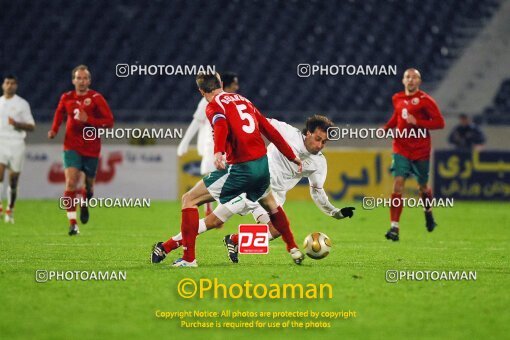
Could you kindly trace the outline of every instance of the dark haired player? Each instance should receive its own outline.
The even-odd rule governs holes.
[[[296,186],[302,177],[307,177],[310,184],[310,193],[312,198],[321,211],[336,219],[340,219],[353,216],[353,206],[340,209],[335,207],[331,204],[323,187],[327,172],[327,162],[321,151],[325,146],[327,141],[327,129],[333,125],[329,119],[320,115],[313,115],[307,119],[305,127],[302,131],[286,123],[273,119],[268,120],[285,139],[302,161],[303,167],[301,172],[296,171],[289,160],[279,152],[275,145],[270,144],[267,151],[271,181],[271,189],[278,204],[283,205],[286,198],[286,193]],[[273,227],[269,215],[258,203],[247,200],[244,195],[236,197],[229,202],[218,206],[210,215],[200,221],[199,234],[211,229],[218,228],[232,216],[236,214],[244,215],[251,213],[257,223],[268,224],[270,228],[269,240],[279,237],[280,233]],[[177,234],[166,242],[160,244],[152,258],[152,262],[159,262],[163,260],[167,253],[179,247],[182,239],[182,234]],[[238,263],[238,234],[224,236],[224,242],[228,252],[229,259],[234,263]]]
[[[9,168],[8,203],[5,213],[5,223],[14,223],[14,208],[17,195],[17,187],[25,156],[25,142],[26,132],[32,132],[35,128],[35,123],[31,113],[30,107],[27,101],[16,94],[18,83],[16,77],[12,75],[6,75],[2,84],[3,95],[0,98],[0,218],[3,210],[2,203],[3,182],[5,169]]]
[[[93,196],[93,189],[101,146],[100,138],[85,139],[83,133],[84,128],[112,128],[114,121],[112,113],[104,97],[99,93],[89,88],[91,83],[91,75],[86,65],[79,65],[72,70],[72,80],[75,90],[64,93],[61,97],[55,113],[52,127],[48,134],[48,138],[53,139],[57,135],[59,128],[65,117],[67,117],[63,156],[63,160],[65,171],[65,189],[64,196],[70,204],[66,204],[67,215],[70,224],[69,231],[70,236],[80,234],[76,219],[76,208],[74,204],[81,171],[85,172],[85,189],[81,196],[88,200]],[[89,217],[88,207],[83,205],[80,212],[80,221],[87,224]]]
[[[215,158],[215,165],[218,170],[213,172],[200,181],[182,197],[182,219],[181,223],[182,243],[184,252],[182,257],[174,262],[175,267],[196,267],[195,250],[196,237],[199,231],[199,223],[198,206],[217,199],[223,204],[244,193],[249,200],[259,202],[269,213],[271,222],[280,233],[294,262],[299,265],[305,257],[297,247],[285,213],[272,194],[270,188],[270,176],[265,144],[262,135],[269,139],[291,161],[295,171],[301,171],[301,161],[280,134],[257,109],[249,100],[240,95],[224,92],[222,88],[221,79],[218,74],[199,74],[196,81],[200,92],[209,103],[206,109],[206,113],[214,132]],[[161,243],[154,245],[152,261],[157,253]]]
[[[402,195],[406,178],[413,174],[418,180],[420,196],[425,204],[425,217],[427,231],[432,232],[436,226],[432,213],[432,209],[429,203],[432,198],[431,190],[428,186],[431,146],[431,139],[428,130],[426,138],[395,138],[393,142],[393,152],[392,171],[394,178],[394,185],[391,197],[390,217],[391,227],[385,235],[388,240],[399,241],[399,221],[403,206]],[[402,82],[405,89],[395,94],[392,99],[394,110],[392,117],[383,128],[388,129],[397,128],[401,131],[408,129],[442,129],[445,125],[444,120],[436,103],[432,97],[419,89],[421,82],[420,72],[413,68],[409,68],[404,73]]]

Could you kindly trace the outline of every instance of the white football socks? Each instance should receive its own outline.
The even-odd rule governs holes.
[[[205,219],[200,219],[199,221],[198,234],[201,234],[207,231],[208,230],[205,223]],[[181,232],[171,238],[175,241],[182,241],[182,234]]]

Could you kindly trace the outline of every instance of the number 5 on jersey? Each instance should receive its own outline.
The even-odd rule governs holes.
[[[247,106],[243,104],[239,105],[236,105],[237,110],[240,116],[240,117],[243,121],[246,120],[248,121],[248,125],[244,124],[243,123],[242,130],[245,132],[249,134],[253,133],[255,129],[255,123],[253,117],[248,113],[243,111],[247,109]]]

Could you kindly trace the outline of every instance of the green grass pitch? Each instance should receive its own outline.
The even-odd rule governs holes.
[[[92,209],[90,223],[82,227],[79,237],[68,237],[65,213],[58,209],[58,201],[20,200],[16,208],[16,224],[10,225],[0,222],[0,335],[2,339],[21,338],[61,339],[66,338],[108,339],[155,338],[177,338],[182,335],[197,339],[223,339],[241,335],[252,338],[279,339],[285,336],[331,339],[356,339],[505,338],[510,334],[510,241],[508,203],[456,202],[455,207],[434,210],[439,225],[433,233],[426,232],[422,209],[404,209],[401,221],[401,242],[395,243],[385,240],[383,236],[388,227],[388,210],[382,208],[366,211],[357,202],[354,219],[337,221],[322,214],[311,201],[288,202],[285,206],[298,243],[310,232],[321,231],[329,235],[333,242],[332,252],[325,260],[315,261],[307,258],[302,266],[295,266],[285,252],[282,240],[272,241],[269,255],[241,255],[239,265],[228,263],[222,241],[223,236],[234,231],[240,222],[252,223],[251,217],[236,217],[218,231],[214,230],[200,236],[197,245],[199,268],[191,269],[170,268],[171,261],[181,253],[171,254],[161,265],[150,265],[148,261],[150,247],[155,241],[164,240],[178,231],[180,220],[179,202],[153,202],[148,209]],[[245,311],[294,311],[310,309],[316,311],[357,311],[357,318],[331,320],[331,329],[182,329],[179,320],[157,319],[154,311],[219,310]],[[303,299],[269,300],[193,298],[185,299],[177,295],[177,283],[184,277],[217,279],[224,284],[241,283],[249,279],[252,283],[330,283],[333,287],[333,299],[311,300]],[[388,270],[477,270],[477,281],[405,281],[387,284],[384,273]],[[126,270],[127,281],[54,281],[37,284],[34,272],[38,270]],[[339,206],[347,206],[346,202],[335,202]]]

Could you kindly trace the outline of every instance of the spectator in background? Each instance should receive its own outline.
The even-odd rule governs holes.
[[[470,151],[481,148],[485,142],[485,137],[483,133],[479,127],[471,121],[471,119],[465,114],[459,114],[459,124],[454,128],[450,134],[449,139],[449,143],[454,145],[457,150]]]

